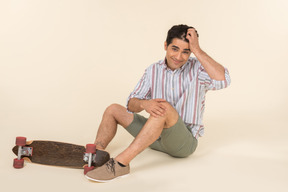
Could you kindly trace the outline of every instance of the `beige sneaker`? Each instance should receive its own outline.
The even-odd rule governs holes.
[[[87,179],[99,182],[107,182],[119,177],[122,177],[128,175],[130,172],[130,166],[128,165],[124,167],[120,166],[116,160],[112,158],[109,161],[100,167],[97,168],[91,171],[90,171],[85,175]]]

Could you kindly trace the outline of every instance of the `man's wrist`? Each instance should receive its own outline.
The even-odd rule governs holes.
[[[140,100],[140,107],[143,111],[145,109],[145,105],[147,101],[148,100]]]
[[[192,53],[197,57],[201,56],[202,55],[206,53],[199,47],[200,48],[196,48],[192,50]]]

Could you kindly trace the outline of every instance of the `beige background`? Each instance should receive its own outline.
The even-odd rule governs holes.
[[[288,0],[203,0],[199,1],[193,0],[148,0],[144,1],[128,0],[117,1],[83,0],[76,1],[60,0],[0,0],[0,122],[1,133],[0,154],[0,166],[1,188],[10,191],[91,191],[242,191],[287,191],[288,165],[287,115],[288,103],[287,59],[288,43]],[[42,166],[27,163],[24,169],[18,170],[12,168],[14,138],[19,135],[25,136],[29,139],[47,139],[82,144],[93,142],[103,112],[108,105],[115,102],[124,105],[127,97],[143,73],[145,68],[154,62],[164,58],[163,44],[168,30],[172,25],[183,23],[196,27],[200,35],[200,46],[211,56],[229,69],[232,81],[230,88],[208,93],[204,120],[206,128],[204,137],[199,140],[199,147],[193,156],[185,159],[175,159],[163,154],[147,149],[132,162],[131,176],[105,184],[92,183],[85,179],[81,170]],[[112,156],[116,155],[132,141],[132,137],[121,128],[108,149]]]

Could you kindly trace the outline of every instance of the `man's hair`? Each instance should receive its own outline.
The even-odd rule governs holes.
[[[189,43],[189,41],[186,37],[187,33],[187,30],[190,28],[195,28],[190,26],[189,26],[181,24],[179,25],[174,25],[168,32],[166,40],[167,44],[167,46],[173,42],[171,41],[175,38],[177,38],[185,41]],[[198,32],[197,35],[198,37]]]

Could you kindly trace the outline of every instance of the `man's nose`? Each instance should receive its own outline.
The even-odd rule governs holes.
[[[181,54],[180,52],[176,54],[176,58],[177,60],[181,60],[182,55]]]

